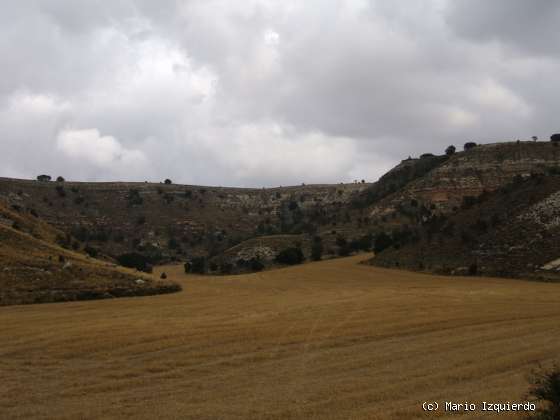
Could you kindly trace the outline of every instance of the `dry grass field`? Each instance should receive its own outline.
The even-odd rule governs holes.
[[[0,308],[0,419],[13,419],[391,419],[434,418],[420,409],[422,401],[520,401],[528,388],[526,376],[537,363],[547,364],[560,354],[560,285],[501,279],[441,277],[382,269],[358,264],[366,255],[247,275],[226,277],[185,276],[180,266],[160,268],[184,287],[181,293],[148,297],[7,307]],[[459,416],[439,412],[442,418],[482,418],[480,411]],[[520,418],[505,414],[498,418]]]

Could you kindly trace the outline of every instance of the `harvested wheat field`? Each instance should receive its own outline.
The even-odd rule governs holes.
[[[184,276],[181,266],[159,268],[184,287],[181,293],[149,297],[5,307],[0,308],[0,417],[8,419],[114,419],[367,419],[456,418],[458,414],[422,412],[421,403],[425,401],[522,401],[528,388],[527,374],[540,362],[546,365],[560,354],[560,285],[501,279],[440,277],[378,268],[357,264],[365,255],[248,275],[224,277]],[[459,418],[483,418],[485,413],[468,412]],[[520,418],[506,413],[499,418]]]

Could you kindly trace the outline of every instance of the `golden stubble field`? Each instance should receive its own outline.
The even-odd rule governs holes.
[[[183,292],[162,296],[0,308],[0,419],[25,419],[354,419],[473,418],[484,417],[480,411],[464,415],[426,414],[421,409],[422,401],[522,401],[527,389],[527,373],[540,362],[547,365],[560,355],[560,285],[501,279],[441,277],[382,269],[357,264],[365,255],[248,275],[223,277],[184,276],[181,266],[159,268],[184,286]],[[505,414],[498,418],[519,418]]]

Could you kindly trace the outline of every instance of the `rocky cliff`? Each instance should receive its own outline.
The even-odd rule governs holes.
[[[555,142],[511,142],[481,145],[465,152],[456,153],[431,170],[412,180],[400,189],[389,196],[373,204],[370,208],[370,213],[372,217],[389,214],[398,210],[400,206],[414,200],[433,210],[446,213],[461,205],[465,197],[476,197],[485,192],[490,192],[512,181],[515,176],[526,177],[533,173],[544,173],[549,169],[558,167],[560,163],[560,149]],[[407,163],[419,165],[423,159],[417,159]]]

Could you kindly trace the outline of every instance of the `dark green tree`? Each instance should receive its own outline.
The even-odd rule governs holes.
[[[293,246],[295,247],[290,247],[283,250],[279,252],[279,253],[276,257],[276,262],[287,265],[293,265],[302,263],[305,259],[302,251],[300,247]]]
[[[317,236],[315,236],[311,247],[311,259],[315,261],[317,261],[321,260],[323,252],[323,245],[321,237]]]
[[[391,237],[384,232],[382,232],[375,237],[374,248],[374,250],[376,254],[381,252],[389,247],[393,244],[393,241]]]

